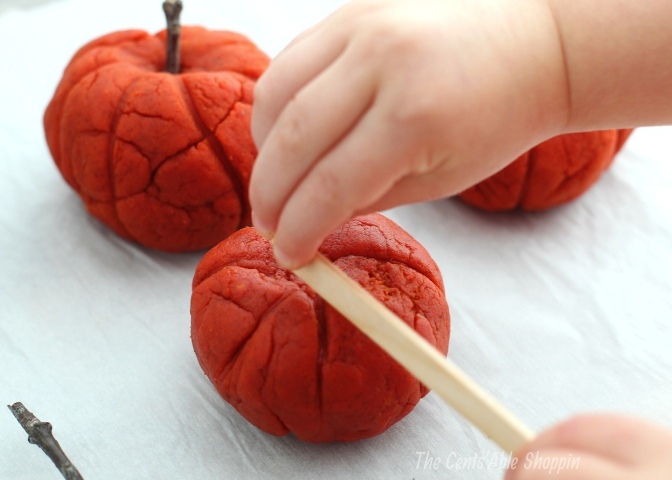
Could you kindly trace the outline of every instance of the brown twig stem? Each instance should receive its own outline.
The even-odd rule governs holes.
[[[167,25],[167,45],[166,66],[165,71],[171,73],[176,74],[180,72],[180,37],[181,33],[180,16],[182,9],[182,4],[181,0],[165,0],[163,4],[163,9],[166,17]]]
[[[52,425],[47,422],[42,422],[26,409],[22,403],[18,402],[8,407],[19,422],[28,435],[28,441],[40,447],[44,452],[53,462],[66,480],[84,480],[81,475],[65,454],[59,444],[54,437],[52,433]]]

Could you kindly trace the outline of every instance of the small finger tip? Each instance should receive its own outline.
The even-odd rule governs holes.
[[[261,228],[255,225],[254,227],[260,235],[268,240],[273,240],[274,236],[273,232]]]
[[[272,240],[274,236],[274,232],[272,228],[266,224],[259,220],[259,218],[252,212],[252,223],[254,227],[258,232],[259,234],[267,239]]]
[[[304,265],[300,261],[293,258],[275,244],[273,250],[277,263],[283,268],[289,270],[296,270]]]

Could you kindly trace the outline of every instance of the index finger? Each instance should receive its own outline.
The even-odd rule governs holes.
[[[252,136],[258,148],[262,146],[274,124],[285,107],[298,92],[332,63],[346,47],[346,35],[341,31],[335,28],[328,19],[304,32],[287,46],[277,57],[272,60],[268,68],[257,81],[254,92],[254,102],[251,123]]]

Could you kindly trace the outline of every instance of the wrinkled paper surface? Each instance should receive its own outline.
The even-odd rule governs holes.
[[[86,479],[407,478],[501,479],[506,457],[489,441],[431,393],[411,413],[382,436],[350,444],[312,445],[290,436],[275,438],[256,429],[220,398],[198,366],[191,344],[189,306],[192,274],[203,252],[176,255],[153,251],[121,239],[86,213],[80,200],[62,179],[47,151],[41,117],[66,65],[76,50],[89,40],[114,30],[140,28],[154,32],[164,27],[160,2],[118,0],[115,5],[79,0],[0,0],[0,406],[21,401],[42,420],[53,423],[55,436]],[[426,246],[442,270],[453,321],[449,357],[536,431],[580,412],[610,411],[639,415],[672,428],[672,139],[672,128],[661,127],[636,130],[611,168],[590,191],[574,203],[543,213],[485,214],[451,199],[410,206],[385,212]],[[296,35],[344,3],[337,0],[245,1],[187,0],[182,22],[243,32],[273,57]],[[0,407],[0,478],[17,480],[58,479],[60,474],[41,451],[27,442],[27,437],[9,411]]]

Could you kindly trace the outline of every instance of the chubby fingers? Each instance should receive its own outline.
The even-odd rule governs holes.
[[[534,448],[564,448],[585,451],[624,465],[635,465],[656,450],[656,437],[651,435],[653,431],[660,430],[665,431],[661,428],[639,419],[630,417],[615,415],[602,414],[598,415],[580,415],[555,426],[539,435],[534,444]]]
[[[261,146],[252,174],[250,186],[250,200],[259,230],[274,231],[279,221],[280,214],[287,200],[316,162],[350,131],[371,103],[374,92],[374,80],[370,70],[354,67],[348,55],[343,55],[300,90],[286,105]]]
[[[258,147],[262,145],[284,108],[297,93],[337,59],[345,48],[352,29],[352,23],[348,21],[352,8],[347,4],[294,38],[271,62],[268,68],[258,80],[255,87],[255,99],[251,127],[253,139]]]
[[[326,236],[346,221],[376,202],[405,174],[405,158],[409,154],[394,141],[395,132],[386,128],[376,108],[371,108],[355,127],[308,172],[286,202],[279,218],[274,240],[276,257],[281,264],[288,268],[297,268],[310,261]]]
[[[347,43],[342,32],[336,31],[328,24],[319,24],[304,32],[296,38],[277,56],[272,60],[268,68],[258,80],[255,86],[251,128],[253,138],[258,147],[262,146],[274,124],[287,104],[297,93],[337,59]]]
[[[672,447],[672,434],[662,428],[639,419],[624,416],[604,414],[600,415],[581,415],[553,427],[543,432],[516,455],[518,461],[517,468],[507,471],[506,480],[533,480],[552,477],[543,467],[545,458],[548,465],[555,461],[555,465],[570,465],[574,463],[576,468],[566,468],[562,475],[552,475],[553,478],[572,480],[599,478],[603,480],[628,480],[637,478],[648,465],[655,465],[663,458],[667,458]]]
[[[621,466],[603,458],[588,453],[562,449],[535,449],[515,458],[505,476],[505,480],[540,480],[544,479],[567,480],[632,480],[625,476]]]

